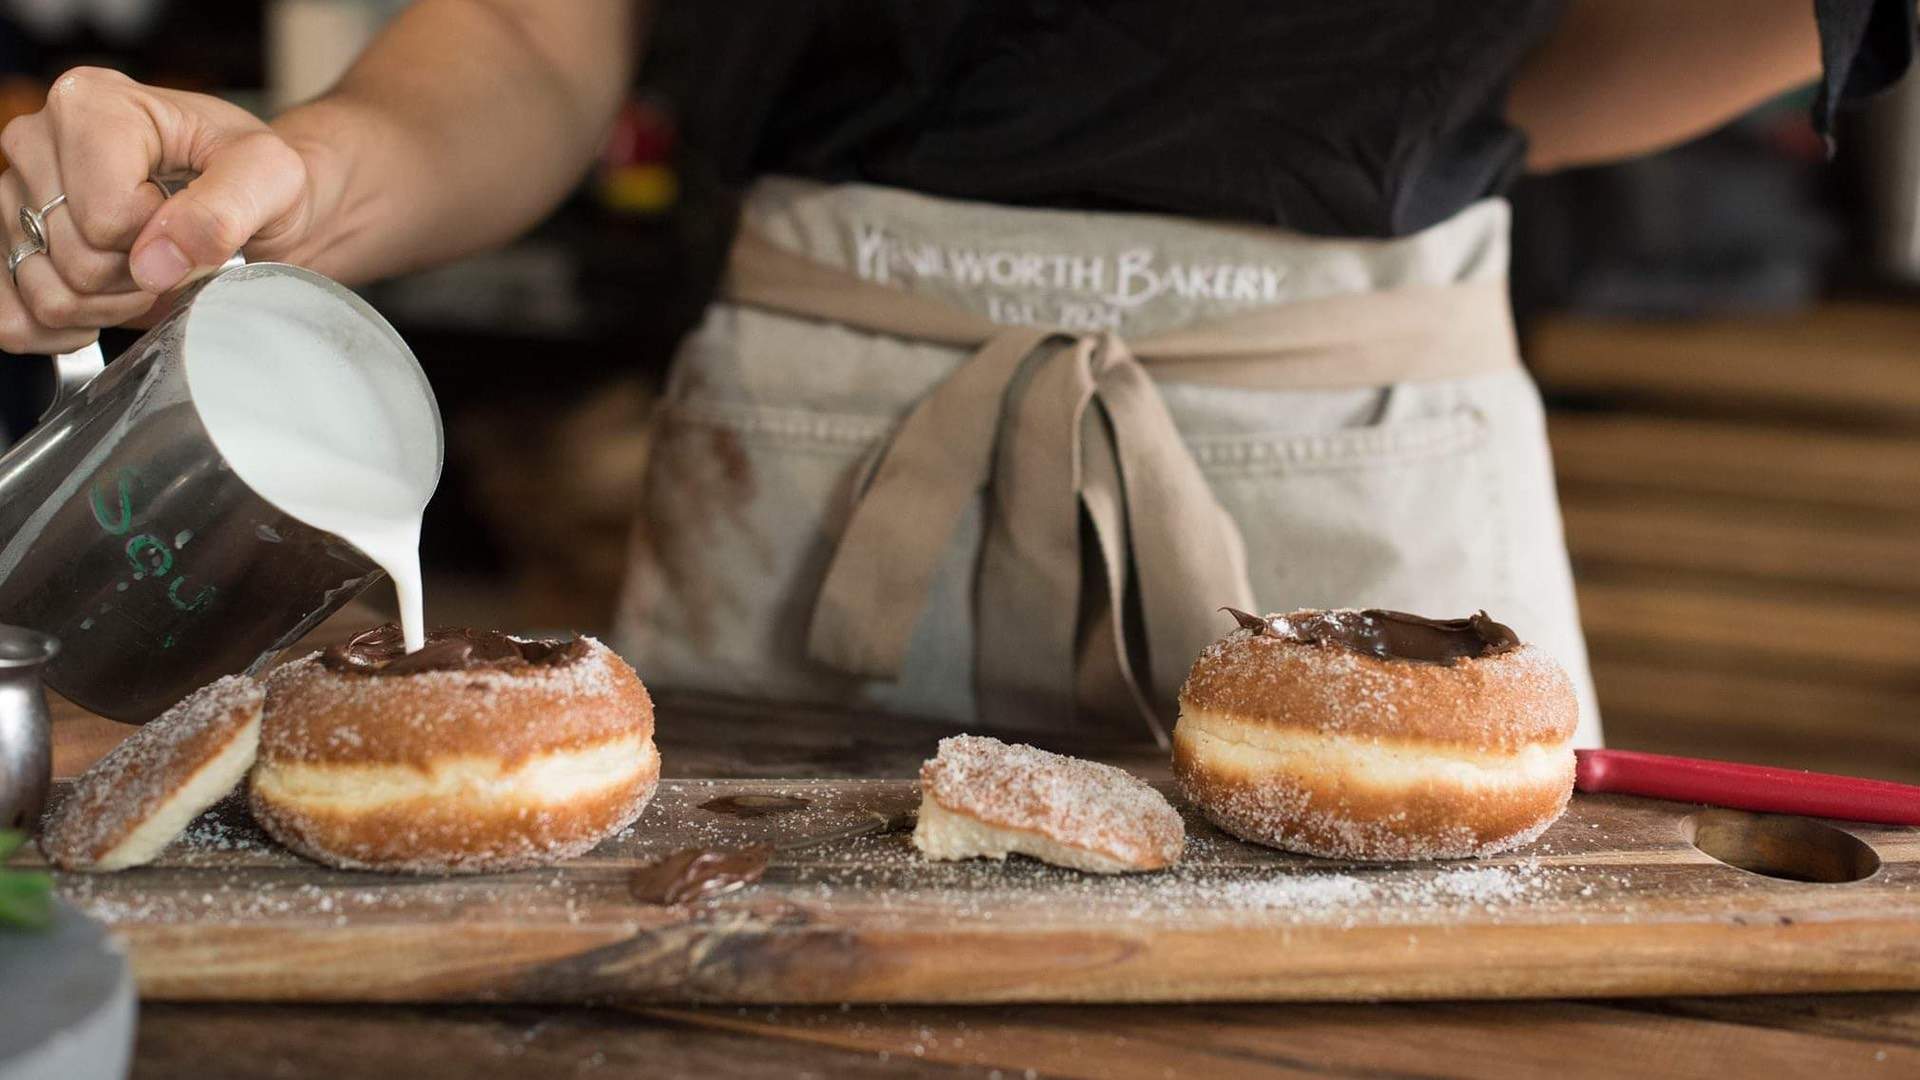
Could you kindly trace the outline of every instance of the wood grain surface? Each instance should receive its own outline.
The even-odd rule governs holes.
[[[1920,1074],[1920,993],[1842,993],[1712,997],[1348,1004],[849,1006],[663,1006],[171,1003],[147,999],[142,1006],[134,1076],[142,1078],[306,1077],[517,1078],[529,1076],[1028,1077],[1610,1077],[1902,1077]],[[686,702],[663,698],[662,710],[699,715],[698,722],[663,727],[659,735],[669,776],[908,776],[943,729],[899,719],[774,710],[749,702]],[[1727,688],[1686,668],[1647,669],[1638,699],[1661,710],[1668,735],[1688,734],[1695,752],[1735,756],[1749,751],[1755,730],[1715,714],[1777,717],[1780,742],[1761,744],[1755,756],[1792,763],[1791,751],[1819,750],[1824,767],[1853,772],[1906,767],[1878,741],[1840,726],[1822,740],[1791,742],[1794,713],[1838,725],[1864,702],[1834,690],[1780,698],[1801,683],[1787,676],[1727,699]],[[130,730],[60,704],[55,755],[70,776]],[[1081,738],[1064,748],[1163,778],[1165,757],[1149,744],[1121,739],[1100,743]],[[343,613],[338,626],[355,629],[373,618],[365,609]]]
[[[1826,844],[1869,843],[1881,864],[1865,881],[1818,883],[1764,876],[1721,863],[1687,841],[1688,806],[1617,797],[1582,797],[1540,842],[1512,854],[1463,864],[1350,865],[1287,855],[1228,838],[1189,813],[1190,853],[1175,872],[1119,878],[1088,876],[1023,860],[945,864],[922,861],[901,829],[782,852],[759,885],[706,904],[665,909],[633,901],[626,884],[634,867],[681,847],[800,841],[905,816],[918,799],[913,781],[680,781],[669,781],[640,823],[587,856],[548,870],[474,877],[416,878],[336,871],[301,861],[256,832],[236,799],[216,809],[155,865],[111,875],[59,875],[62,894],[110,924],[130,943],[143,996],[151,1000],[867,1003],[1435,999],[1920,989],[1920,831],[1893,827],[1830,828],[1786,855],[1813,867]],[[745,820],[702,809],[700,803],[738,792],[797,794],[809,807]],[[1777,822],[1750,819],[1763,840]]]
[[[1538,1080],[1657,1076],[1698,1080],[1920,1076],[1920,1006],[1912,995],[1846,995],[1812,998],[1263,1005],[637,1008],[436,1006],[147,1005],[135,1066],[137,1077],[407,1077],[411,1080],[488,1080],[536,1076],[839,1077],[903,1076],[1133,1080],[1202,1077]]]

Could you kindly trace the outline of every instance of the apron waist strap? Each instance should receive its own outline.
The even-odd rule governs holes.
[[[1318,298],[1264,308],[1124,342],[1114,334],[1000,326],[939,301],[861,279],[742,232],[732,250],[721,295],[731,302],[881,334],[977,350],[909,412],[883,452],[840,537],[812,612],[807,649],[813,658],[850,673],[884,679],[897,677],[944,552],[965,510],[985,491],[988,509],[975,589],[976,675],[983,719],[1025,722],[1054,718],[1088,700],[1131,702],[1163,743],[1175,694],[1194,655],[1218,636],[1217,606],[1254,607],[1242,538],[1189,453],[1154,384],[1154,377],[1255,390],[1349,388],[1474,375],[1515,368],[1520,362],[1503,280]],[[1143,641],[1150,680],[1144,685],[1129,644]],[[1095,604],[1082,603],[1088,577],[1105,588]],[[1090,539],[1097,568],[1082,558],[1082,537]]]

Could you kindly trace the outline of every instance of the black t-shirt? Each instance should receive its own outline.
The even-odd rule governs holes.
[[[757,4],[731,0],[684,7],[693,88],[681,107],[689,143],[733,182],[773,171],[833,181],[860,180],[946,196],[1022,205],[1155,211],[1277,225],[1328,235],[1391,236],[1416,231],[1510,185],[1524,165],[1525,137],[1503,120],[1507,86],[1519,61],[1558,21],[1561,0],[1344,0],[1310,3],[1275,0],[998,0],[778,0]],[[1905,72],[1914,44],[1915,0],[1810,0],[1819,18],[1825,74],[1814,117],[1824,133],[1838,105],[1880,89]]]

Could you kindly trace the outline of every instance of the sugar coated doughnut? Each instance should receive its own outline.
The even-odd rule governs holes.
[[[139,728],[78,778],[67,797],[46,819],[39,844],[50,861],[68,870],[109,871],[150,863],[197,815],[239,785],[254,761],[261,727],[263,692],[259,684],[243,675],[223,677],[188,696],[157,718]]]
[[[1161,869],[1178,861],[1184,849],[1184,827],[1179,815],[1156,789],[1121,769],[985,737],[965,735],[942,739],[936,755],[921,770],[922,798],[913,843],[929,859],[944,860],[981,857],[1002,859],[1012,852],[1088,872],[1107,873]]]
[[[249,793],[253,814],[268,832],[297,853],[342,868],[421,872],[483,872],[539,865],[583,853],[637,818],[655,792],[661,764],[652,740],[654,710],[644,685],[626,663],[595,639],[526,640],[491,631],[436,630],[420,652],[404,653],[398,628],[388,624],[278,669],[268,677],[266,718]]]
[[[1483,613],[1445,622],[1384,610],[1311,610],[1261,617],[1235,612],[1241,627],[1201,653],[1182,688],[1173,744],[1173,769],[1183,794],[1217,825],[1241,838],[1296,852],[1352,860],[1412,860],[1484,856],[1537,838],[1565,810],[1572,788],[1574,756],[1569,745],[1579,712],[1570,680],[1556,662]]]

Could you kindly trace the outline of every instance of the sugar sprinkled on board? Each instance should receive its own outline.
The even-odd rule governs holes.
[[[1251,847],[1221,834],[1188,813],[1191,836],[1186,861],[1166,871],[1122,878],[1090,876],[1018,858],[1005,863],[927,863],[902,831],[855,837],[779,856],[764,881],[721,902],[726,909],[754,919],[908,925],[932,919],[955,930],[1095,921],[1120,927],[1219,925],[1324,928],[1391,925],[1417,927],[1461,922],[1583,921],[1618,917],[1630,903],[1632,873],[1518,855],[1482,863],[1371,864],[1316,860]],[[77,906],[109,922],[139,924],[276,923],[315,928],[408,923],[429,910],[438,921],[495,920],[566,925],[630,925],[637,912],[612,866],[687,842],[719,844],[772,835],[696,806],[714,793],[702,785],[670,786],[663,808],[586,861],[537,872],[454,879],[397,879],[311,867],[269,842],[247,818],[238,800],[227,800],[195,822],[163,861],[185,877],[56,875],[61,893]],[[874,810],[865,797],[831,806],[818,787],[770,785],[752,791],[813,797],[814,805],[769,819],[799,835],[827,834]],[[1621,901],[1591,899],[1596,886],[1623,893]]]

